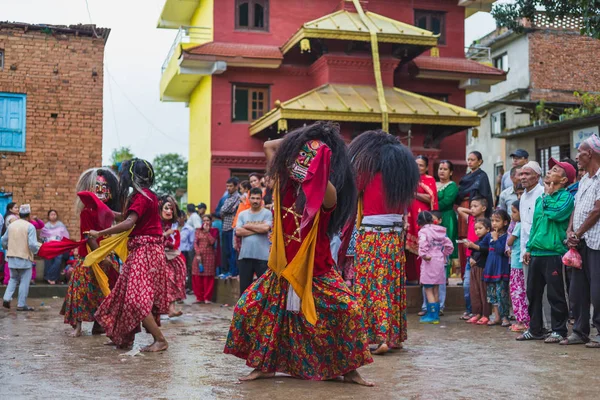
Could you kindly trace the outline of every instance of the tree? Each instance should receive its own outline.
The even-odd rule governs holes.
[[[180,188],[187,192],[187,177],[188,163],[181,155],[174,153],[169,153],[156,156],[153,162],[153,165],[155,173],[155,182],[154,187],[157,192],[161,194],[169,194],[179,198],[182,194]]]
[[[131,151],[130,147],[120,147],[122,148],[115,149],[112,151],[110,159],[111,165],[119,165],[124,161],[134,158],[134,156],[132,152]]]
[[[516,32],[522,32],[526,29],[522,24],[523,18],[533,22],[535,14],[538,10],[543,10],[551,22],[562,19],[566,17],[582,19],[581,28],[581,34],[590,36],[600,39],[600,0],[515,0],[515,3],[501,4],[494,5],[491,13],[495,19],[498,26],[506,27]]]

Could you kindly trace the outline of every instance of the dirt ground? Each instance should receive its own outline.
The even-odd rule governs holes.
[[[85,336],[71,339],[69,328],[58,314],[62,299],[30,299],[29,303],[38,309],[32,313],[0,310],[0,399],[68,399],[91,398],[116,399],[256,399],[279,400],[324,399],[330,400],[353,399],[436,399],[561,398],[597,398],[600,376],[595,373],[600,357],[600,351],[578,346],[567,347],[536,342],[519,343],[514,340],[515,335],[500,327],[471,326],[458,321],[459,314],[447,314],[440,325],[420,326],[415,315],[409,317],[409,339],[404,349],[375,359],[374,363],[360,369],[364,377],[377,383],[375,388],[365,388],[338,382],[307,382],[279,375],[273,379],[240,384],[236,377],[250,372],[244,361],[222,353],[232,311],[230,307],[185,304],[183,317],[163,322],[164,332],[171,346],[165,353],[126,355],[124,351],[105,346],[106,336],[90,336],[91,324],[84,324]],[[134,349],[151,342],[151,336],[144,333],[137,335]]]

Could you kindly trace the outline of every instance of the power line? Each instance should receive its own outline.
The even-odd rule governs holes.
[[[110,94],[110,98],[112,113],[113,120],[117,139],[118,146],[121,147],[120,136],[119,137],[118,125],[116,119],[116,110],[114,106],[113,93],[113,89],[111,85],[111,81],[109,79],[108,81],[108,85]]]

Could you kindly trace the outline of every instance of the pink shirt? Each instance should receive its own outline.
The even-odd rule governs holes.
[[[473,243],[479,240],[478,236],[476,235],[474,226],[475,224],[475,217],[471,216],[468,216],[468,224],[467,239]],[[466,256],[470,257],[472,252],[472,249],[467,248],[465,251]]]

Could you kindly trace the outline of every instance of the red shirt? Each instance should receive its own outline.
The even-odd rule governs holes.
[[[475,232],[475,217],[471,216],[468,216],[468,222],[467,239],[470,241],[474,243],[479,240],[479,238]],[[471,256],[472,252],[472,249],[468,248],[466,248],[465,252],[466,256]]]
[[[282,221],[282,225],[284,233],[284,240],[286,256],[289,263],[294,257],[300,248],[302,240],[306,237],[312,226],[312,224],[305,227],[300,234],[301,215],[302,211],[298,212],[294,209],[294,203],[296,199],[295,189],[287,190],[281,205]],[[321,208],[315,253],[315,258],[313,272],[314,277],[323,275],[330,271],[331,267],[335,264],[331,254],[330,242],[327,231],[333,208],[327,211]]]
[[[134,212],[139,216],[134,229],[129,236],[140,236],[145,235],[156,236],[160,236],[163,234],[162,225],[159,213],[158,197],[150,189],[142,189],[146,196],[139,193],[135,193],[130,200],[130,205],[127,210],[127,215]]]
[[[381,173],[377,173],[372,180],[363,191],[363,215],[365,216],[389,214],[404,214],[404,209],[401,207],[395,210],[389,209],[386,205],[385,196],[383,188],[382,175]]]

